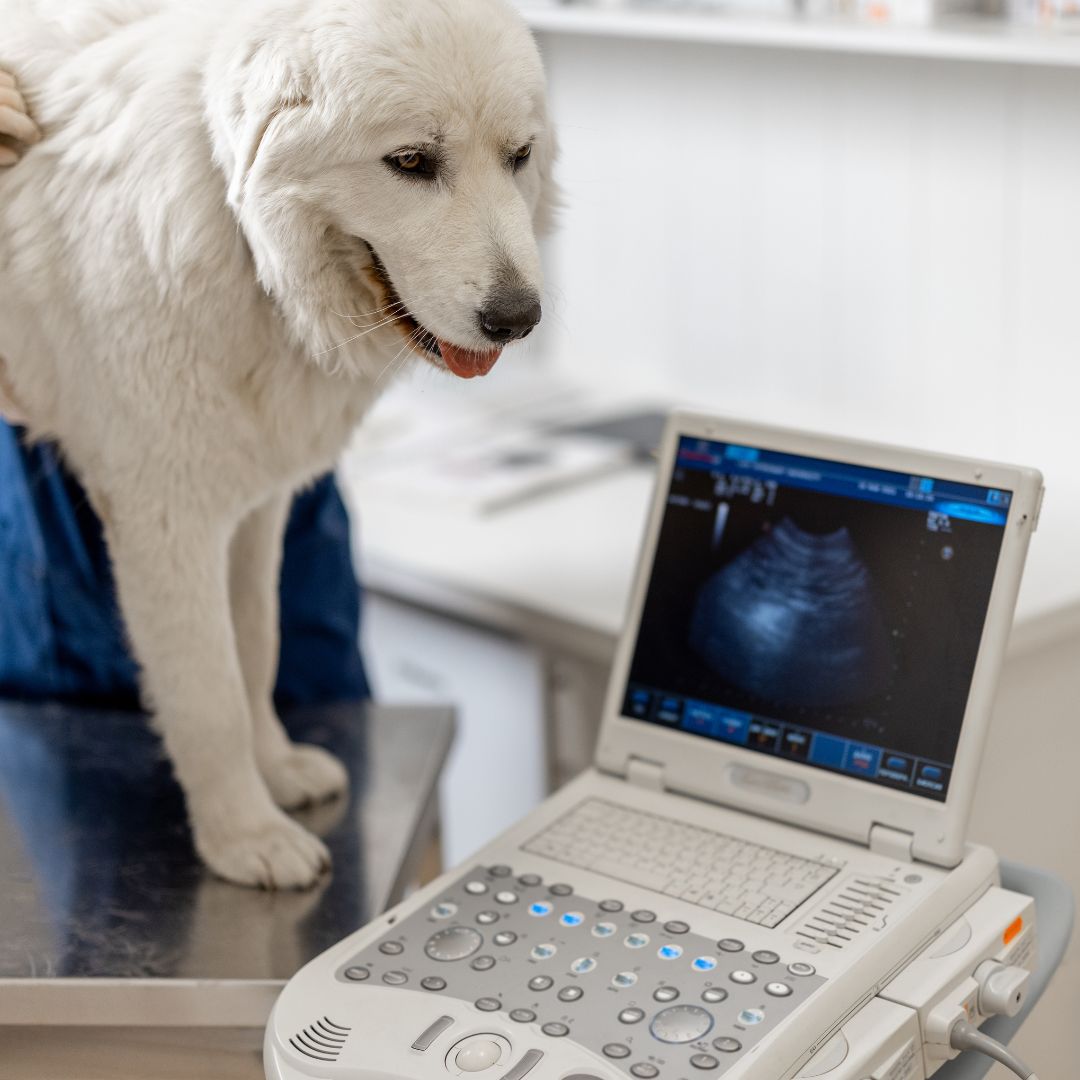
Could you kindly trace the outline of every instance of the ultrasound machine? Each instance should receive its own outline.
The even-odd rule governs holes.
[[[263,1056],[268,1080],[447,1080],[713,1080],[924,1080],[963,1049],[983,1049],[1026,1078],[1035,1074],[977,1029],[986,1018],[1020,1009],[1035,956],[1034,903],[1001,887],[996,855],[965,837],[994,689],[1043,489],[1038,471],[677,413],[666,427],[652,509],[605,707],[594,765],[478,853],[308,964],[285,986],[267,1026]]]

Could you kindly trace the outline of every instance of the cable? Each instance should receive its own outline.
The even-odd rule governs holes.
[[[1003,1045],[980,1031],[965,1020],[959,1020],[951,1028],[949,1038],[951,1047],[959,1051],[974,1050],[988,1056],[1007,1067],[1023,1080],[1039,1080],[1034,1072]]]

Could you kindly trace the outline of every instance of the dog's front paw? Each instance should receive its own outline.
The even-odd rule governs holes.
[[[323,842],[278,810],[272,809],[264,819],[240,824],[218,823],[214,826],[195,827],[195,843],[200,856],[215,873],[234,883],[268,889],[301,889],[311,887],[330,865],[330,855]]]
[[[286,809],[295,809],[327,801],[343,794],[348,788],[348,774],[339,760],[319,747],[303,744],[290,744],[281,753],[259,763],[260,771],[276,803]]]

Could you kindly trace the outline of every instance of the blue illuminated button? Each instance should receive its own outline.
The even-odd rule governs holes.
[[[650,939],[647,934],[635,932],[628,935],[624,940],[625,946],[631,948],[641,948],[649,944]]]
[[[928,763],[920,763],[916,772],[915,787],[936,792],[944,791],[948,770],[941,766]]]
[[[665,960],[677,959],[682,955],[683,951],[680,946],[672,944],[664,944],[658,950],[658,957]]]
[[[738,1018],[738,1022],[745,1026],[753,1026],[762,1022],[765,1018],[765,1014],[763,1010],[755,1008],[747,1008],[740,1011]]]
[[[597,962],[595,958],[589,957],[582,957],[573,961],[570,967],[570,971],[576,974],[582,974],[592,972],[597,966]]]
[[[432,908],[430,913],[433,918],[440,919],[446,919],[452,917],[457,911],[457,905],[448,901],[443,901],[438,903]]]
[[[638,977],[636,973],[628,971],[624,971],[616,974],[612,979],[612,985],[619,988],[627,988],[636,984]]]
[[[601,938],[611,936],[616,932],[617,928],[615,924],[604,922],[594,924],[591,931],[592,935]]]
[[[849,743],[844,767],[846,771],[871,777],[876,776],[881,755],[880,748],[854,743]]]
[[[530,904],[528,910],[530,915],[537,917],[543,917],[549,915],[553,909],[553,905],[546,901],[537,901]]]
[[[566,927],[576,927],[580,925],[584,922],[585,916],[579,912],[565,912],[559,919],[560,924]]]
[[[533,947],[531,954],[532,958],[539,960],[547,959],[555,955],[557,949],[555,945],[548,943],[542,943]]]
[[[717,965],[717,961],[713,957],[702,956],[694,959],[691,966],[695,970],[701,972],[706,972],[714,970]]]

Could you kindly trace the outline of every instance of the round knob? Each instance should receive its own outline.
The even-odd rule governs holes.
[[[476,952],[482,946],[483,938],[479,933],[471,928],[456,926],[441,930],[432,935],[425,944],[424,951],[429,958],[438,961],[456,961],[466,958]]]
[[[695,1005],[680,1005],[664,1009],[654,1017],[650,1027],[651,1032],[656,1039],[668,1043],[688,1043],[705,1036],[713,1028],[713,1017],[707,1010]]]
[[[480,1039],[476,1039],[469,1042],[458,1051],[455,1057],[455,1065],[464,1072],[479,1072],[497,1063],[501,1055],[501,1048],[496,1042]]]

